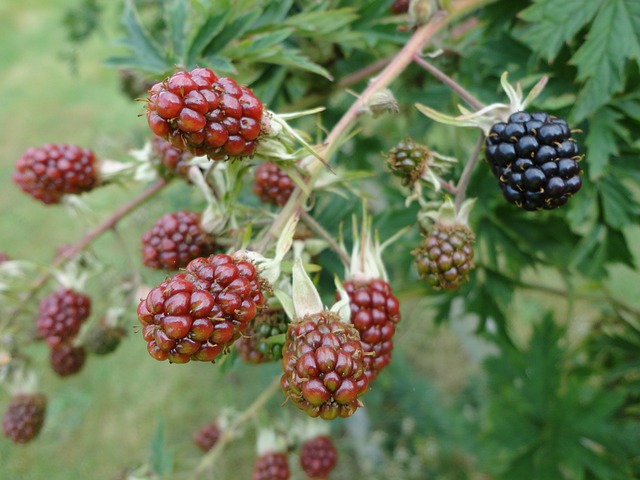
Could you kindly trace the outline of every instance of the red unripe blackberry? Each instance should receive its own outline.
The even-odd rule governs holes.
[[[44,423],[47,401],[45,396],[41,394],[21,393],[12,397],[3,418],[3,430],[5,435],[13,442],[19,444],[27,443],[34,439],[40,432]]]
[[[64,194],[78,194],[92,190],[98,182],[96,160],[94,153],[90,150],[75,145],[57,144],[46,144],[41,147],[27,149],[17,162],[15,171],[12,176],[13,181],[25,192],[46,204],[52,204],[59,203]]]
[[[2,252],[0,252],[0,263],[2,263],[10,260],[10,258],[6,253]]]
[[[121,327],[104,325],[98,325],[88,332],[83,341],[83,345],[89,353],[96,355],[106,355],[114,352],[120,344],[122,339],[126,334],[126,330]]]
[[[193,441],[203,452],[207,452],[216,444],[222,433],[222,431],[218,425],[217,421],[213,421],[202,426],[193,436]]]
[[[161,177],[167,179],[179,177],[189,182],[188,172],[190,167],[189,162],[193,155],[181,149],[174,146],[166,140],[158,136],[154,135],[151,144],[152,151],[154,155],[152,161],[158,172]]]
[[[394,0],[390,8],[391,13],[396,14],[398,14],[407,13],[409,9],[409,0]]]
[[[277,165],[272,162],[264,162],[259,165],[256,170],[253,191],[264,203],[271,203],[280,206],[284,205],[288,200],[295,187],[295,184],[289,175]]]
[[[290,473],[287,455],[286,453],[281,453],[267,452],[258,457],[252,473],[252,480],[288,480],[290,477]]]
[[[141,239],[142,245],[142,263],[149,268],[165,270],[177,270],[185,267],[193,259],[213,253],[216,247],[213,237],[203,230],[201,226],[201,215],[195,212],[185,211],[172,212],[162,216],[151,229],[143,234]]]
[[[51,349],[50,356],[50,364],[55,373],[62,377],[70,376],[79,372],[84,366],[86,359],[86,353],[84,347],[80,346],[75,346],[68,344],[64,344]]]
[[[260,280],[252,263],[234,260],[229,255],[219,254],[204,258],[197,258],[188,264],[185,273],[178,274],[151,290],[138,306],[138,318],[143,326],[143,337],[148,343],[149,354],[158,360],[168,360],[173,363],[185,363],[191,360],[213,361],[237,339],[265,301]]]
[[[571,132],[565,120],[540,112],[533,113],[517,112],[510,116],[508,122],[499,122],[493,125],[486,140],[486,157],[498,181],[504,197],[507,201],[527,210],[553,209],[563,205],[582,187],[581,172],[578,162],[581,158],[577,144],[571,137]]]
[[[38,332],[47,342],[52,347],[56,347],[72,339],[79,331],[82,325],[89,316],[91,308],[91,301],[89,297],[71,289],[61,289],[55,291],[41,300],[39,307],[39,313],[36,321],[36,325]]]
[[[353,325],[341,322],[337,314],[329,311],[323,311],[295,320],[290,324],[283,351],[281,387],[295,405],[312,417],[320,417],[324,419],[333,419],[337,417],[347,417],[353,414],[360,404],[358,397],[367,392],[368,378],[365,372],[366,367],[363,349],[358,332]]]
[[[364,281],[344,281],[343,285],[350,299],[351,317],[351,322],[354,326],[358,330],[365,354],[364,361],[367,367],[365,371],[369,381],[373,380],[378,374],[391,360],[393,345],[392,338],[395,332],[395,326],[400,320],[399,302],[393,295],[388,283],[380,279]],[[336,291],[336,298],[339,299],[339,293]]]
[[[270,343],[269,338],[287,333],[289,321],[283,309],[277,309],[267,308],[258,313],[255,319],[251,321],[243,336],[239,338],[235,344],[242,359],[249,363],[264,363],[274,361],[278,361],[282,359],[282,344],[278,343]]]
[[[197,68],[189,72],[180,71],[151,88],[147,106],[147,117],[150,128],[157,135],[164,138],[177,147],[188,151],[196,155],[207,155],[214,159],[252,155],[262,130],[263,106],[250,89],[239,85],[233,79],[226,77],[217,77],[209,68]]]
[[[419,276],[436,289],[454,290],[468,280],[468,274],[474,266],[473,260],[474,252],[472,244],[475,240],[474,234],[466,225],[456,224],[447,225],[440,223],[436,223],[424,235],[425,237],[420,248],[413,252],[416,257],[415,261]]]
[[[316,479],[326,479],[337,463],[338,453],[331,439],[326,436],[318,436],[305,441],[301,446],[300,457],[300,463],[302,468],[309,478]]]

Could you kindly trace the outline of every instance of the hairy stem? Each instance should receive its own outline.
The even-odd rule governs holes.
[[[167,180],[162,179],[153,184],[136,197],[116,210],[99,225],[85,234],[81,240],[65,249],[55,258],[50,267],[35,280],[32,287],[22,301],[24,304],[28,304],[46,284],[53,274],[53,272],[88,246],[105,232],[114,228],[117,223],[148,200],[154,196],[168,184]],[[9,319],[14,319],[19,312],[19,308],[9,314]]]
[[[264,389],[256,399],[238,416],[233,419],[228,426],[222,433],[213,448],[204,455],[195,469],[194,469],[192,478],[197,479],[201,479],[205,471],[211,469],[222,453],[227,444],[231,442],[236,436],[238,429],[245,423],[254,417],[260,410],[280,388],[280,379],[278,376],[268,387]],[[211,477],[215,479],[215,474]]]
[[[338,244],[331,234],[324,229],[314,218],[305,211],[301,212],[301,219],[311,230],[326,241],[330,247],[340,258],[346,265],[349,265],[351,261],[350,257],[346,251]]]
[[[446,74],[423,58],[418,54],[414,54],[413,61],[419,65],[461,97],[469,106],[475,110],[479,110],[485,106],[477,99],[468,91],[458,83]]]
[[[484,135],[481,134],[476,143],[470,157],[465,166],[459,180],[456,188],[455,203],[456,211],[459,210],[466,196],[466,191],[474,168],[478,161],[480,152],[484,142]]]

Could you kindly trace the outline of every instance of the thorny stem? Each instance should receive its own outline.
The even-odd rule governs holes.
[[[469,106],[475,110],[479,110],[485,106],[468,91],[458,83],[446,74],[420,56],[420,54],[416,53],[413,58],[414,62],[418,64],[460,96]]]
[[[395,55],[392,55],[385,58],[383,58],[351,74],[345,77],[338,83],[337,88],[346,88],[351,86],[369,77],[389,64],[393,59]]]
[[[370,82],[362,94],[349,108],[330,132],[326,138],[320,152],[324,158],[329,159],[338,147],[342,138],[351,128],[361,113],[362,108],[377,91],[386,87],[402,73],[406,67],[410,64],[415,53],[419,51],[429,39],[445,25],[448,19],[446,13],[439,11],[432,18],[430,22],[418,28],[410,39],[377,77]],[[264,252],[272,238],[276,237],[287,221],[295,212],[298,208],[306,202],[307,196],[300,188],[296,188],[290,198],[255,248],[260,252]],[[308,186],[312,187],[323,165],[317,160],[310,164]]]
[[[167,180],[162,179],[153,184],[140,194],[127,203],[123,205],[115,211],[99,225],[92,230],[86,233],[81,240],[65,249],[61,254],[57,256],[48,269],[35,280],[32,287],[22,301],[23,304],[27,304],[46,284],[52,275],[54,271],[87,247],[100,236],[107,231],[113,229],[118,222],[155,195],[160,191],[168,184]],[[21,309],[16,309],[9,314],[9,321],[12,322]]]
[[[474,168],[478,160],[481,149],[484,142],[484,134],[481,134],[477,141],[469,159],[466,164],[461,175],[456,188],[455,203],[456,210],[458,212],[466,196],[466,191]]]
[[[348,254],[336,241],[331,234],[324,229],[314,218],[305,211],[302,211],[301,216],[302,221],[315,233],[324,239],[345,264],[349,266],[351,260]]]
[[[280,379],[278,376],[268,387],[264,389],[256,399],[238,416],[234,418],[221,434],[214,447],[204,455],[195,469],[194,469],[192,478],[197,479],[201,479],[204,472],[212,467],[220,456],[226,445],[234,439],[239,428],[245,423],[255,416],[259,411],[280,388]]]

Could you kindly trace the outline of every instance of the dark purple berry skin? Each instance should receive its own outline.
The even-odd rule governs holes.
[[[507,201],[526,210],[552,209],[565,205],[569,198],[579,190],[582,184],[580,177],[582,173],[578,163],[581,159],[577,144],[571,137],[571,131],[565,120],[554,117],[542,112],[516,112],[510,116],[508,122],[499,122],[493,125],[487,138],[485,155],[493,173],[497,178],[504,197]]]
[[[86,353],[84,347],[78,346],[78,347],[66,344],[52,349],[50,353],[50,364],[55,373],[62,377],[66,377],[78,373],[84,366],[86,359]]]
[[[282,206],[287,202],[295,187],[295,184],[289,175],[277,165],[272,162],[264,162],[258,166],[256,170],[253,191],[263,202],[272,204]]]
[[[36,326],[39,334],[53,348],[57,347],[73,339],[79,331],[82,325],[90,315],[91,307],[91,301],[89,297],[83,294],[70,289],[60,289],[53,292],[44,298],[39,305],[39,313],[36,322]]]
[[[193,442],[204,452],[209,451],[217,442],[222,432],[216,421],[212,421],[202,426],[193,436]]]
[[[331,439],[326,436],[319,436],[305,441],[302,445],[300,455],[300,463],[302,468],[309,478],[318,479],[323,479],[327,478],[337,463],[338,453]]]
[[[47,400],[43,394],[21,393],[13,396],[4,414],[2,423],[4,434],[13,442],[17,444],[25,444],[37,437],[41,430],[45,419]]]
[[[287,455],[286,453],[278,452],[266,452],[257,458],[252,475],[251,480],[288,480],[290,477],[290,472]]]

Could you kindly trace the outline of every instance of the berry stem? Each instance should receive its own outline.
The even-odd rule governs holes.
[[[428,23],[418,28],[413,35],[405,45],[386,66],[378,76],[370,82],[362,94],[349,108],[329,133],[319,153],[326,159],[330,159],[341,143],[341,139],[346,135],[361,114],[362,108],[377,91],[386,87],[405,70],[411,62],[413,57],[450,19],[445,12],[438,11]],[[263,253],[273,237],[277,237],[286,222],[306,201],[308,195],[297,186],[290,198],[257,245],[256,249]],[[317,160],[310,164],[308,186],[310,191],[318,176],[323,163]],[[469,0],[474,4],[479,0]]]
[[[348,265],[351,261],[350,257],[346,251],[339,245],[330,233],[325,230],[323,226],[318,223],[314,218],[305,211],[302,211],[301,216],[302,221],[315,233],[324,239],[345,264]]]
[[[107,231],[112,229],[116,226],[118,222],[155,195],[160,191],[168,184],[167,180],[161,179],[149,187],[136,197],[116,210],[99,225],[92,230],[86,233],[81,240],[65,249],[62,253],[55,258],[50,267],[35,280],[31,288],[22,301],[22,305],[28,305],[30,300],[34,298],[52,276],[54,271],[87,247],[100,236]],[[17,316],[21,309],[17,308],[8,315],[7,325],[10,325]]]
[[[485,105],[477,99],[468,91],[445,73],[427,61],[418,53],[413,56],[413,61],[422,67],[460,96],[469,106],[475,110],[481,110]]]
[[[484,134],[481,134],[476,143],[470,157],[465,166],[459,180],[456,188],[455,203],[456,211],[459,211],[462,204],[466,196],[466,191],[474,168],[477,163],[484,141]]]
[[[260,393],[260,395],[238,416],[234,418],[222,433],[213,448],[204,455],[196,467],[193,472],[192,478],[197,479],[202,479],[204,471],[209,470],[210,478],[215,478],[215,472],[211,469],[221,454],[226,445],[234,439],[239,428],[245,423],[255,416],[258,412],[280,388],[280,377],[276,377],[272,383]]]

